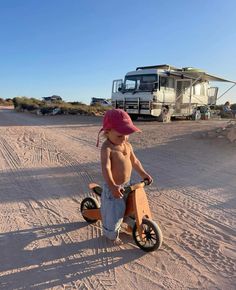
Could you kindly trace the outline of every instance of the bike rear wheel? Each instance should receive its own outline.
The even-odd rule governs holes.
[[[83,210],[96,209],[100,208],[99,207],[99,204],[97,200],[95,198],[91,197],[86,197],[88,198],[83,199],[81,203],[80,210],[84,219],[89,223],[94,223],[98,220],[96,219],[91,219],[89,218],[84,216],[83,214]]]

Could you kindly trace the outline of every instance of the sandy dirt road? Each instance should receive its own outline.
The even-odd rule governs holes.
[[[154,219],[161,227],[164,239],[161,249],[151,253],[145,253],[135,246],[131,236],[121,232],[125,245],[113,247],[102,237],[101,227],[99,222],[93,226],[86,224],[79,211],[81,200],[90,193],[86,186],[92,181],[101,183],[99,151],[95,146],[97,133],[101,123],[101,118],[80,116],[37,116],[1,108],[0,114],[0,289],[164,289],[235,289],[236,233],[236,146],[224,139],[216,138],[203,138],[201,133],[225,126],[226,121],[217,120],[201,121],[178,121],[167,124],[137,121],[136,125],[142,129],[143,133],[130,136],[130,140],[139,159],[154,178],[154,183],[146,189]],[[133,180],[140,179],[134,174]]]

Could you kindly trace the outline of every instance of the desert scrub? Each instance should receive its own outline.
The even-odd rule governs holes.
[[[48,102],[39,100],[34,98],[21,97],[17,97],[13,99],[13,101],[14,107],[16,111],[29,111],[38,113],[39,112],[44,115],[47,114],[53,114],[54,109],[58,109],[56,114],[87,115],[102,115],[111,107],[104,107],[100,105],[91,106],[89,105],[84,104],[81,102],[70,102],[58,101]]]
[[[41,105],[41,101],[34,98],[20,97],[15,97],[14,99],[13,97],[13,102],[14,108],[18,111],[26,111],[24,110],[30,111],[34,111],[38,109],[39,109],[40,105]]]
[[[0,98],[0,106],[12,106],[13,104],[13,103],[12,99],[8,98],[6,99]]]

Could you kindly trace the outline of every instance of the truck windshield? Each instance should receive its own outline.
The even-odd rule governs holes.
[[[146,75],[130,75],[125,77],[124,88],[125,91],[151,91],[156,89],[157,87],[157,75],[153,74],[150,74]]]

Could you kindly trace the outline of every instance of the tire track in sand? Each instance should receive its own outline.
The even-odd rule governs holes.
[[[20,207],[20,211],[23,217],[27,220],[28,226],[32,227],[43,227],[61,223],[61,216],[57,214],[57,208],[53,209],[53,203],[45,200],[43,201],[39,201],[32,197],[36,187],[38,192],[46,190],[37,179],[32,180],[27,172],[23,172],[23,167],[19,157],[15,152],[14,148],[10,146],[6,139],[1,138],[1,143],[5,146],[2,146],[5,157],[9,162],[9,166],[13,171],[12,178],[21,182],[16,182],[20,187],[20,192],[26,190],[30,196],[32,196],[28,202],[21,203]],[[69,166],[71,168],[76,171],[83,181],[83,183],[87,183],[93,180],[84,167],[67,153],[60,151],[56,151],[54,146],[53,151],[50,143],[45,137],[42,145],[42,141],[40,137],[38,139],[41,143],[39,145],[31,131],[30,135],[26,134],[22,137],[24,148],[31,151],[32,158],[30,161],[34,167],[39,165],[42,161],[42,147],[45,151],[49,151],[60,155],[60,158],[54,158],[52,157],[50,161],[57,164]],[[91,276],[87,282],[91,285],[96,284],[97,289],[106,289],[106,287],[116,284],[115,271],[113,270],[109,270],[104,274],[100,274],[99,279],[95,276]],[[93,246],[94,256],[99,255],[102,257],[96,263],[103,265],[102,268],[106,268],[111,262],[112,257],[101,256],[105,253],[104,248],[95,247],[93,242]],[[97,238],[102,234],[92,227],[88,227],[87,233],[93,238]],[[65,234],[62,239],[63,243],[68,244],[73,243],[73,238],[71,238],[70,234]],[[83,259],[83,263],[86,263],[86,254],[79,253],[79,257]],[[31,245],[34,250],[39,248],[37,241]],[[73,259],[79,258],[74,254]],[[19,137],[18,142],[20,144],[21,139]],[[31,219],[33,215],[35,219]],[[75,237],[74,240],[78,241]],[[89,264],[87,266],[89,269]]]

